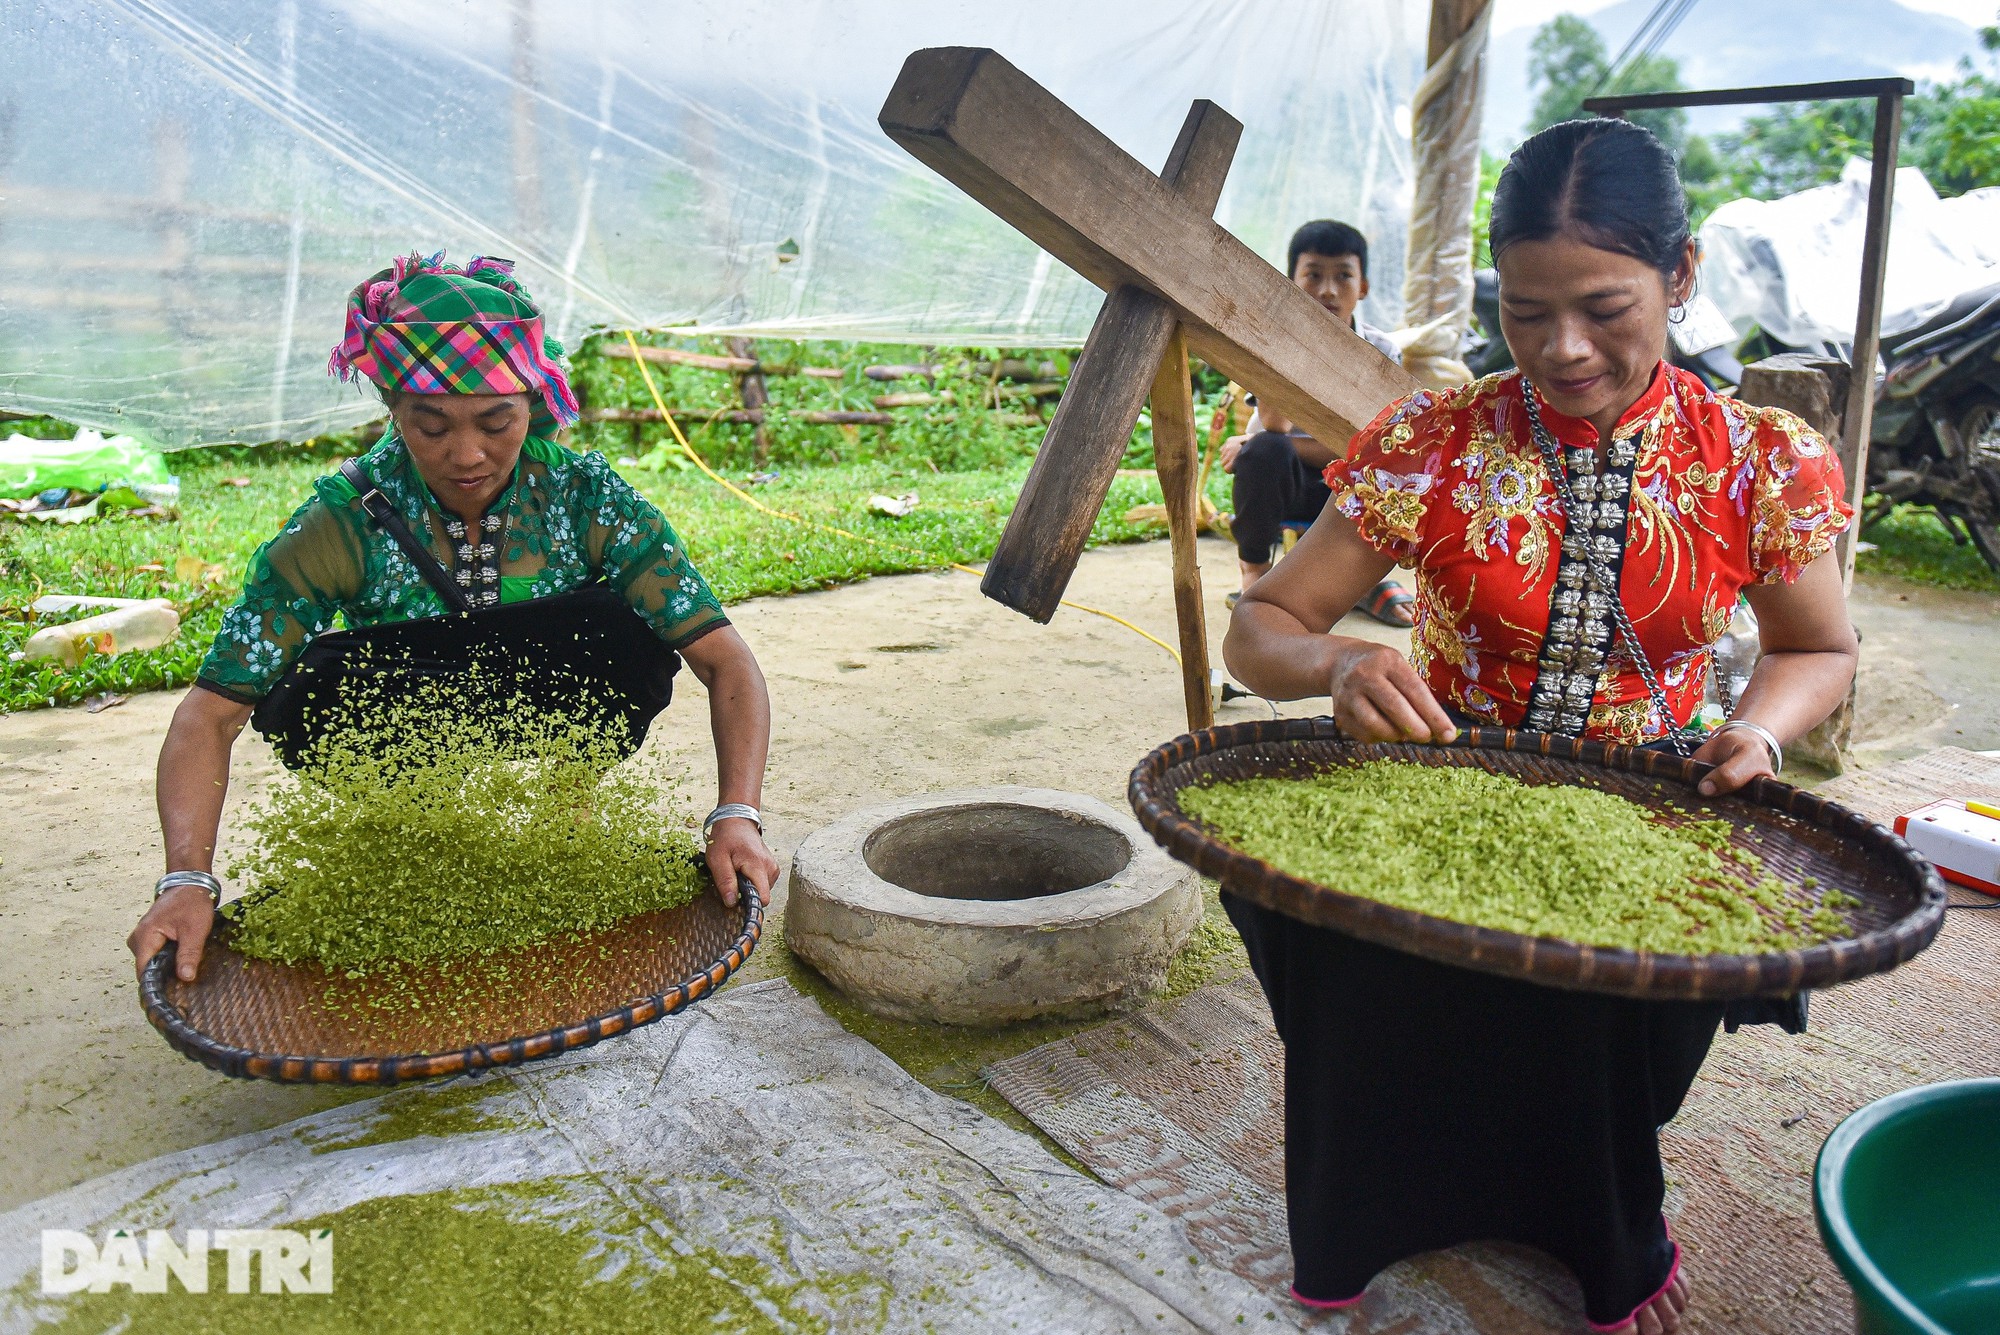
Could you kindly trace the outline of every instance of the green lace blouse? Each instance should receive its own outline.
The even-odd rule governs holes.
[[[510,483],[474,530],[439,507],[393,427],[359,464],[478,606],[559,595],[602,576],[670,647],[680,649],[727,623],[720,604],[661,512],[616,474],[600,453],[578,454],[548,439],[528,437]],[[330,628],[337,613],[350,628],[442,615],[445,605],[397,545],[368,519],[353,488],[336,474],[316,481],[313,494],[253,557],[242,597],[228,610],[199,674],[198,684],[243,704],[259,702],[314,638]]]

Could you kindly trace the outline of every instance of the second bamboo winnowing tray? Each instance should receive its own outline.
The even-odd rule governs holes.
[[[1943,884],[1928,863],[1892,832],[1858,813],[1790,785],[1764,778],[1727,797],[1702,797],[1694,787],[1710,766],[1659,752],[1514,730],[1468,727],[1449,745],[1356,743],[1343,737],[1331,719],[1271,720],[1216,728],[1176,738],[1148,755],[1130,776],[1129,797],[1142,825],[1169,853],[1246,899],[1301,921],[1448,964],[1565,988],[1653,999],[1723,1000],[1823,987],[1893,968],[1930,944],[1941,926],[1946,898]],[[1853,936],[1789,951],[1746,955],[1674,955],[1600,947],[1467,925],[1304,880],[1230,847],[1178,808],[1181,789],[1218,780],[1304,776],[1332,767],[1385,759],[1425,765],[1474,766],[1534,784],[1577,784],[1609,792],[1658,811],[1671,804],[1708,806],[1734,827],[1733,841],[1754,853],[1803,905],[1816,904],[1827,887],[1846,891],[1860,903],[1842,912]]]

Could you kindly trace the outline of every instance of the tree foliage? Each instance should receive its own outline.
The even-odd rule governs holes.
[[[1530,44],[1529,79],[1536,96],[1527,133],[1588,114],[1581,109],[1584,99],[1602,94],[1682,91],[1679,63],[1669,56],[1648,55],[1635,59],[1613,75],[1610,54],[1601,35],[1591,24],[1575,15],[1559,15],[1539,29]],[[1628,118],[1650,130],[1677,155],[1696,223],[1721,199],[1715,197],[1724,171],[1713,146],[1704,137],[1689,134],[1686,110],[1671,108],[1636,110]]]
[[[1727,197],[1775,198],[1838,179],[1849,158],[1872,159],[1874,103],[1865,101],[1783,104],[1746,120],[1738,132],[1715,136]],[[1982,71],[1969,58],[1961,61],[1955,78],[1931,85],[1905,101],[1899,162],[1920,168],[1937,192],[1947,196],[2000,183],[2000,77],[1991,66],[1993,53],[2000,52],[2000,24],[1980,29],[1980,41],[1990,67]]]
[[[1492,196],[1507,160],[1482,149],[1480,159],[1480,177],[1472,224],[1473,240],[1473,262],[1476,268],[1492,265],[1489,247]]]
[[[1545,24],[1531,41],[1529,75],[1531,86],[1539,89],[1527,132],[1586,115],[1581,106],[1584,99],[1601,94],[1667,92],[1683,89],[1677,60],[1652,54],[1632,61],[1612,79],[1611,58],[1601,34],[1585,20],[1565,13]],[[1687,141],[1687,113],[1679,108],[1634,111],[1629,119],[1646,127],[1678,153]]]
[[[1652,131],[1677,154],[1695,226],[1720,204],[1737,197],[1776,198],[1839,179],[1847,160],[1872,158],[1874,103],[1862,101],[1781,104],[1746,119],[1739,130],[1707,138],[1689,133],[1686,111],[1675,109],[1634,111],[1629,118]],[[2000,184],[2000,23],[1979,30],[1986,68],[1963,59],[1954,78],[1930,85],[1905,102],[1899,161],[1919,168],[1942,195]],[[1610,56],[1601,34],[1584,19],[1566,13],[1541,26],[1530,44],[1529,79],[1536,96],[1527,133],[1583,115],[1582,101],[1599,93],[1677,91],[1683,87],[1677,60],[1657,54],[1634,60],[1611,79]]]

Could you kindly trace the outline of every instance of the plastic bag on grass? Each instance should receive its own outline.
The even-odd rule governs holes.
[[[85,427],[71,439],[46,439],[15,434],[0,442],[0,497],[22,498],[60,487],[92,492],[130,491],[140,504],[170,506],[179,503],[179,480],[169,473],[163,455],[129,435],[107,437]]]

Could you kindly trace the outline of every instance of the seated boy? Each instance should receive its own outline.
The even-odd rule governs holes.
[[[1325,444],[1295,430],[1293,424],[1260,407],[1251,418],[1247,434],[1230,438],[1221,450],[1222,468],[1234,475],[1234,530],[1244,590],[1269,570],[1285,523],[1309,523],[1317,518],[1331,494],[1321,477],[1325,466],[1338,456],[1344,443]],[[1355,318],[1356,307],[1368,294],[1366,239],[1352,225],[1319,219],[1299,227],[1289,244],[1289,271],[1295,284],[1391,359],[1399,359],[1399,351],[1385,335]],[[1393,580],[1384,580],[1356,607],[1385,624],[1407,628],[1413,623],[1408,608],[1415,599]]]

